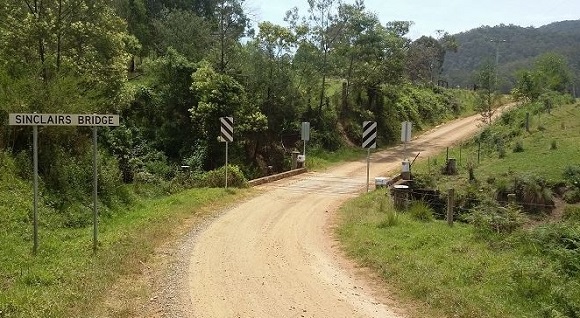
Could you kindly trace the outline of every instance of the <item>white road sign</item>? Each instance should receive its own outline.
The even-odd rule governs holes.
[[[302,122],[301,127],[301,140],[305,141],[309,141],[310,135],[310,122]]]
[[[406,121],[402,123],[401,136],[401,142],[402,142],[406,143],[411,141],[412,123],[413,122]]]
[[[101,114],[48,114],[26,113],[11,113],[9,116],[9,125],[24,126],[119,126],[119,115]]]

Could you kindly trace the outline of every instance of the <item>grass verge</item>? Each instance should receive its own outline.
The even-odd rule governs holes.
[[[470,225],[460,223],[450,228],[444,221],[427,222],[412,217],[409,213],[397,213],[397,222],[392,222],[394,211],[388,197],[380,190],[346,203],[340,212],[342,222],[337,232],[348,254],[362,264],[374,270],[399,291],[400,297],[422,301],[430,307],[422,316],[436,316],[440,312],[453,317],[574,317],[569,314],[577,313],[580,281],[579,277],[564,274],[561,263],[545,255],[539,239],[535,244],[536,232],[520,232],[508,237],[484,237]],[[389,206],[381,211],[380,205]]]
[[[349,255],[376,271],[405,298],[424,301],[433,312],[421,316],[434,316],[439,312],[451,317],[580,317],[580,224],[578,220],[578,205],[567,205],[562,216],[535,214],[532,223],[524,212],[513,206],[514,213],[527,219],[525,226],[518,224],[504,232],[492,231],[475,223],[457,223],[451,228],[444,221],[431,220],[424,207],[396,213],[389,198],[384,192],[377,191],[347,203],[340,211],[341,220],[337,233]],[[445,161],[446,153],[414,165],[414,173],[420,172],[428,175],[439,189],[457,188],[458,192],[467,191],[478,196],[491,187],[500,185],[495,179],[511,179],[520,174],[531,174],[550,180],[547,184],[571,189],[575,186],[565,182],[563,175],[564,168],[569,165],[580,165],[579,141],[580,131],[580,104],[570,104],[554,109],[551,114],[536,112],[529,133],[521,124],[526,112],[534,113],[534,107],[518,109],[500,120],[498,125],[484,130],[484,145],[480,163],[476,165],[478,145],[477,139],[463,146],[460,153],[458,147],[450,150],[450,155],[459,161],[459,175],[443,176],[440,171]],[[477,212],[488,222],[507,222],[508,213],[492,213],[492,206],[479,205]],[[473,167],[476,180],[468,181],[468,167]],[[500,145],[506,150],[500,157]],[[476,213],[469,209],[460,213]]]
[[[188,220],[214,214],[235,201],[250,194],[252,190],[230,190],[205,188],[189,190],[167,197],[142,201],[133,208],[110,218],[102,219],[99,230],[99,249],[95,256],[92,252],[92,228],[72,229],[62,229],[40,228],[39,254],[31,256],[31,239],[29,230],[15,231],[0,231],[0,238],[3,247],[0,256],[0,317],[80,317],[89,313],[119,277],[139,271],[142,265],[151,257],[155,248],[177,236],[183,231],[183,224]]]

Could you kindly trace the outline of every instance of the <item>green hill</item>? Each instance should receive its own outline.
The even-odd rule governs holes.
[[[516,71],[523,68],[529,67],[536,57],[548,52],[556,52],[566,57],[574,75],[577,87],[580,79],[580,20],[555,22],[538,28],[530,27],[522,27],[514,25],[484,26],[454,35],[459,45],[459,49],[456,53],[452,52],[447,53],[443,69],[443,77],[447,79],[451,85],[466,87],[473,84],[472,73],[484,62],[490,60],[495,61],[497,48],[499,55],[499,73],[503,91],[508,90],[513,86]]]

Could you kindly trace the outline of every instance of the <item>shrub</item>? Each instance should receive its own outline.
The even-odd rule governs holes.
[[[578,222],[580,222],[580,207],[576,206],[567,206],[564,210],[564,212],[562,218],[567,221]]]
[[[398,215],[391,201],[385,197],[381,197],[380,200],[378,209],[380,213],[386,214],[386,218],[378,224],[378,228],[384,228],[396,226],[399,222]]]
[[[428,205],[423,202],[414,202],[411,206],[409,210],[409,212],[412,218],[419,221],[425,222],[429,222],[433,220],[433,211]]]
[[[498,206],[495,202],[487,202],[483,202],[483,203],[475,209],[467,219],[479,231],[485,233],[491,232],[501,234],[507,234],[511,233],[522,226],[525,219],[519,207],[512,205],[505,207]]]
[[[575,166],[570,165],[572,166],[567,166],[564,171],[563,175],[566,181],[570,183],[573,187],[580,189],[580,166],[573,165]]]
[[[514,184],[514,192],[518,201],[523,205],[524,209],[528,212],[540,212],[549,211],[554,208],[554,202],[551,190],[544,179],[533,176],[520,176],[515,179]]]
[[[580,224],[576,223],[555,223],[536,228],[529,236],[529,240],[534,243],[544,253],[559,263],[560,268],[568,275],[576,275],[580,273]]]
[[[574,189],[570,191],[568,191],[564,194],[563,198],[566,203],[571,204],[580,203],[580,189]]]
[[[517,140],[515,144],[513,150],[514,154],[515,153],[523,152],[524,150],[523,142],[521,140]]]
[[[501,159],[505,158],[506,156],[506,151],[504,146],[502,145],[498,145],[498,158]]]
[[[413,188],[420,189],[430,188],[434,188],[435,187],[437,183],[435,177],[432,175],[428,174],[414,173],[413,176]]]
[[[205,173],[202,179],[202,185],[206,187],[214,188],[225,187],[225,165],[219,168]],[[243,174],[238,166],[232,165],[228,165],[228,186],[235,187],[247,187],[247,180]]]

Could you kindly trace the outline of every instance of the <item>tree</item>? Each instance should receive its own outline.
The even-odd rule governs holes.
[[[202,62],[192,76],[191,90],[198,96],[199,102],[189,110],[193,122],[199,123],[199,132],[203,138],[207,156],[206,168],[216,168],[223,156],[221,149],[216,141],[220,131],[219,117],[233,116],[235,124],[235,134],[242,142],[233,145],[243,144],[249,148],[255,148],[255,142],[250,138],[267,129],[267,119],[257,108],[254,104],[248,102],[244,88],[234,79],[230,76],[216,72],[208,62]]]
[[[441,69],[444,59],[445,51],[442,45],[433,37],[423,36],[411,43],[408,50],[406,68],[409,79],[414,82],[427,83],[433,84],[436,80]]]
[[[217,64],[217,69],[222,73],[226,73],[232,68],[230,64],[232,54],[234,49],[239,46],[238,40],[244,35],[249,27],[249,20],[245,14],[243,8],[243,0],[217,0],[215,7],[214,15],[212,19],[214,25],[213,30],[214,34],[217,38],[217,43],[216,48],[218,53]]]
[[[169,46],[192,62],[198,62],[207,57],[208,53],[207,48],[212,44],[211,25],[208,21],[191,11],[179,9],[165,9],[160,13],[159,17],[152,22],[157,36],[157,44],[160,50],[166,50]]]
[[[126,69],[129,61],[128,46],[136,43],[135,38],[127,34],[125,22],[117,16],[107,0],[14,0],[2,2],[0,13],[0,66],[3,70],[0,75],[0,89],[7,93],[0,97],[0,111],[55,113],[85,113],[118,112],[125,107],[132,96],[126,89],[127,74]],[[88,162],[90,155],[90,135],[89,130],[72,127],[56,129],[41,129],[43,142],[39,146],[39,171],[48,192],[54,193],[54,206],[64,209],[72,201],[83,202],[78,193],[86,195],[90,190],[85,184],[87,173],[75,173],[72,167],[80,162]],[[30,148],[29,127],[13,127],[8,136],[0,134],[0,139],[9,140],[13,153],[28,152]]]
[[[308,17],[304,19],[303,24],[297,27],[303,30],[307,28],[308,32],[306,36],[304,45],[317,48],[317,60],[313,63],[318,66],[318,70],[321,79],[318,97],[317,120],[320,120],[323,106],[326,99],[326,92],[327,78],[331,72],[329,62],[329,54],[335,42],[342,33],[344,29],[344,21],[339,21],[336,10],[337,5],[341,4],[340,0],[308,0],[309,7],[308,12]],[[300,34],[300,29],[296,32]]]
[[[549,90],[563,93],[567,91],[568,87],[572,80],[572,76],[565,57],[556,53],[547,53],[538,57],[534,64],[534,68],[538,75],[542,86]]]
[[[407,56],[406,70],[411,81],[416,82],[436,84],[443,69],[446,54],[448,51],[457,52],[458,45],[454,37],[443,31],[438,31],[439,36],[437,39],[432,37],[423,36],[410,44]]]
[[[70,92],[72,94],[89,96],[94,99],[98,97],[102,98],[99,102],[111,107],[119,102],[118,98],[126,80],[125,70],[129,56],[125,50],[128,42],[132,42],[132,38],[126,33],[124,23],[103,0],[25,1],[11,1],[6,4],[6,21],[0,27],[0,43],[7,43],[0,48],[0,57],[13,77],[27,78],[31,81],[41,80],[46,87],[50,87],[54,82],[68,76],[79,81],[78,91]],[[30,105],[31,110],[39,110],[48,98],[42,96],[35,105]],[[51,90],[44,90],[45,94]]]
[[[497,103],[499,99],[499,95],[496,90],[496,78],[495,63],[489,60],[482,64],[476,73],[476,82],[478,86],[478,99],[476,107],[476,110],[481,114],[483,122],[491,125],[493,117],[496,111]]]
[[[271,132],[277,134],[281,131],[289,129],[293,121],[297,119],[296,108],[298,97],[293,80],[292,57],[292,50],[297,46],[297,36],[290,29],[267,22],[261,22],[259,26],[259,32],[254,43],[257,50],[250,50],[252,58],[246,62],[252,67],[251,72],[252,76],[251,82],[258,88],[253,93],[262,112],[267,116]]]
[[[537,58],[532,68],[528,70],[519,71],[515,88],[512,92],[516,98],[522,99],[526,99],[532,102],[537,101],[542,94],[548,91],[553,91],[561,93],[565,93],[572,81],[572,75],[564,57],[555,53],[546,53]]]
[[[518,78],[515,88],[512,91],[512,95],[518,100],[526,100],[530,102],[536,102],[541,95],[543,91],[539,74],[531,70],[524,70],[519,72],[517,76]]]
[[[331,59],[337,69],[335,74],[346,79],[346,100],[351,95],[352,91],[357,91],[359,96],[365,94],[367,98],[366,108],[376,113],[378,117],[382,116],[382,108],[379,102],[381,86],[385,84],[399,84],[403,77],[403,67],[405,51],[408,41],[403,37],[408,31],[410,23],[402,21],[392,22],[384,26],[380,22],[377,16],[373,13],[367,12],[363,2],[358,0],[354,5],[340,5],[338,21],[344,21],[344,31],[336,42]],[[347,103],[343,103],[343,108],[347,107]]]

